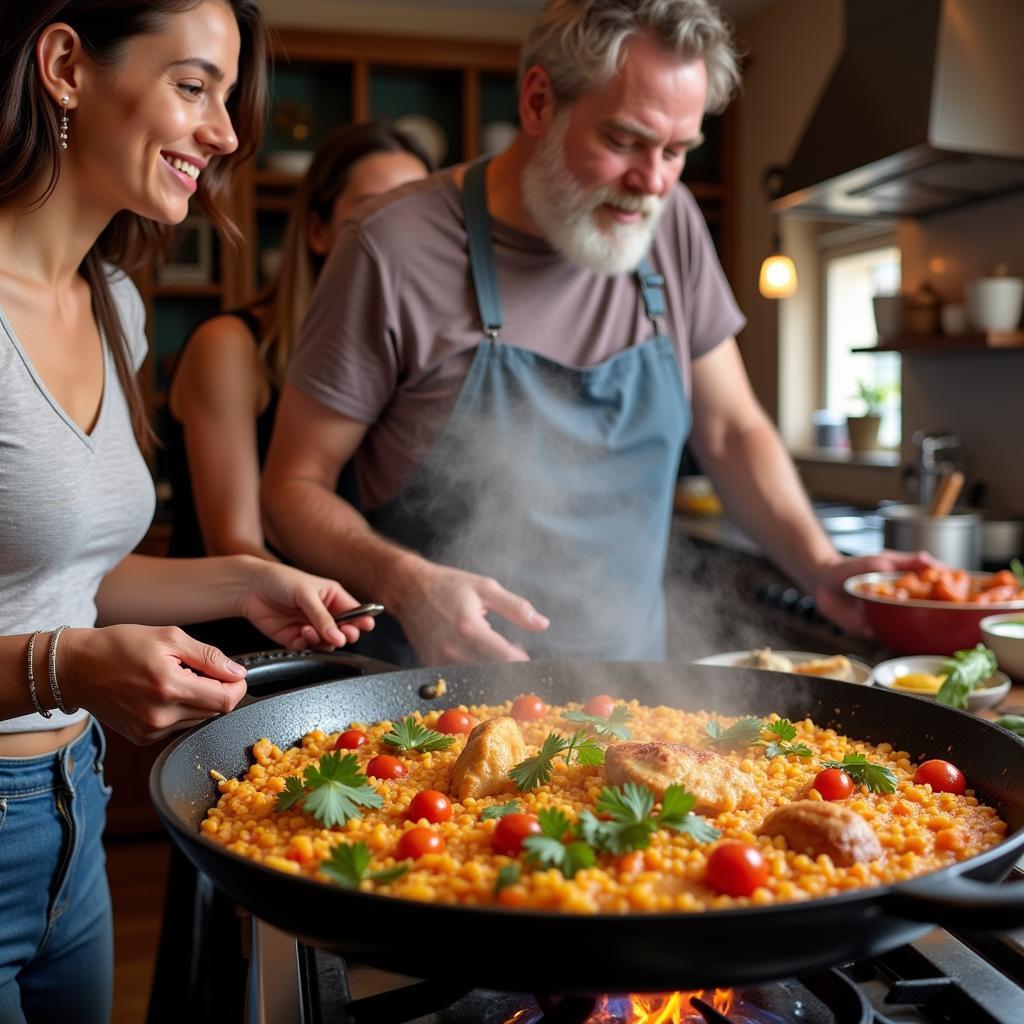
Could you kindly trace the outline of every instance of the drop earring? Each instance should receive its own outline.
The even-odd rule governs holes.
[[[58,135],[60,148],[67,151],[68,145],[67,141],[69,125],[68,106],[70,102],[70,98],[67,94],[63,94],[60,99],[63,108],[60,122]]]

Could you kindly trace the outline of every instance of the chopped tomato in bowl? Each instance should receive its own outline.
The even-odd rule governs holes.
[[[1011,572],[979,573],[945,567],[934,567],[918,572],[867,573],[849,577],[844,584],[845,591],[862,602],[868,624],[881,642],[896,654],[951,654],[956,650],[972,647],[981,640],[980,620],[996,612],[1024,609],[1024,591]]]

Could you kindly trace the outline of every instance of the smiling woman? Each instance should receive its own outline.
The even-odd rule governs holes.
[[[233,708],[245,691],[243,668],[173,625],[241,613],[275,643],[295,648],[341,645],[371,623],[364,617],[337,627],[333,618],[358,604],[335,582],[246,557],[167,561],[131,554],[150,522],[154,487],[139,447],[151,438],[135,376],[147,348],[140,296],[124,271],[156,260],[163,235],[184,219],[194,198],[227,235],[234,230],[219,210],[236,162],[256,145],[265,106],[264,32],[255,0],[16,0],[0,5],[0,369],[4,411],[0,422],[0,857],[0,1022],[58,1021],[93,1024],[109,1019],[112,987],[110,906],[101,841],[109,789],[103,779],[103,722],[140,744]]]

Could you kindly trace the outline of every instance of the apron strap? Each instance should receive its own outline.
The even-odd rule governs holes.
[[[663,276],[654,270],[646,256],[640,262],[635,270],[643,299],[647,316],[653,324],[656,334],[661,335],[665,333],[665,325],[664,320],[667,310],[665,295],[663,289],[665,281]]]
[[[502,325],[502,313],[493,253],[491,220],[487,207],[485,176],[488,160],[481,160],[468,167],[463,180],[462,199],[466,228],[470,268],[482,327],[486,335],[492,339],[496,339]]]

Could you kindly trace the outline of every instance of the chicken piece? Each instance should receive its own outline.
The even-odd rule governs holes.
[[[470,797],[477,799],[501,793],[513,785],[508,776],[509,771],[527,757],[526,746],[517,722],[509,716],[500,716],[485,721],[476,726],[469,735],[466,745],[453,766],[450,790],[461,802]]]
[[[852,682],[856,679],[851,662],[844,655],[837,655],[833,657],[813,659],[799,663],[793,667],[792,671],[798,674],[815,676]]]
[[[790,672],[794,669],[791,660],[785,656],[772,651],[771,648],[753,649],[748,656],[736,662],[734,667],[741,667],[784,672]]]
[[[668,786],[675,784],[682,786],[698,798],[694,810],[698,813],[716,814],[749,806],[757,799],[757,789],[749,777],[720,756],[708,750],[699,750],[680,744],[660,742],[638,743],[613,743],[606,749],[604,769],[607,780],[613,785],[635,782],[649,787],[660,800]]]
[[[824,853],[838,866],[849,866],[855,863],[875,860],[882,855],[882,846],[866,820],[853,810],[835,803],[815,800],[800,800],[781,806],[770,813],[761,826],[760,833],[770,836],[783,836],[791,850],[802,852],[814,857]]]

